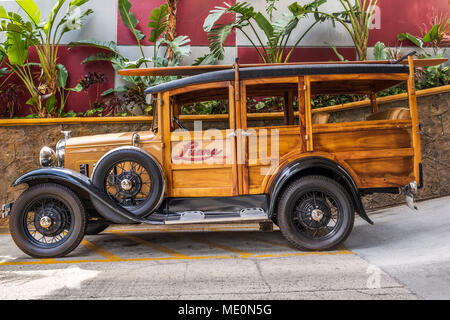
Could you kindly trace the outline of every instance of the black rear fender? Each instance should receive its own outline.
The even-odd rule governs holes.
[[[276,218],[276,209],[279,197],[280,197],[284,189],[294,180],[307,175],[322,175],[333,179],[342,185],[350,195],[354,209],[364,220],[371,224],[374,224],[367,215],[361,200],[360,194],[355,183],[349,173],[338,164],[325,158],[317,157],[312,157],[308,158],[305,158],[294,161],[284,167],[275,177],[269,189],[270,198],[269,213],[269,217]]]

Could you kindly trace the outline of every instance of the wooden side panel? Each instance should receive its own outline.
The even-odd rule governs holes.
[[[394,121],[385,121],[385,124],[378,121],[376,125],[371,126],[370,122],[360,123],[330,124],[325,126],[321,125],[314,126],[314,151],[327,152],[333,154],[339,161],[347,164],[358,176],[360,180],[359,188],[396,187],[402,187],[413,180],[414,173],[413,172],[413,149],[411,135],[411,125],[405,125],[404,121],[395,128]],[[345,126],[346,130],[333,130],[333,126]]]
[[[373,150],[408,148],[412,147],[411,146],[410,130],[404,129],[369,130],[362,129],[357,131],[343,132],[314,133],[314,151],[322,151],[335,153],[339,152]]]
[[[249,137],[248,152],[248,160],[249,168],[248,172],[249,176],[249,194],[257,194],[264,193],[263,181],[271,167],[276,167],[279,165],[279,161],[289,153],[300,151],[300,144],[301,146],[299,131],[300,130],[299,126],[279,126],[281,127],[259,128],[251,128],[256,133]],[[274,141],[276,139],[278,143]]]

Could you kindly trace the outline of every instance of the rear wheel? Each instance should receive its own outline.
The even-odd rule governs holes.
[[[301,250],[328,250],[337,246],[347,238],[353,228],[354,216],[352,205],[347,192],[340,184],[329,178],[322,176],[307,176],[293,182],[284,192],[279,202],[278,209],[278,221],[281,232],[290,243]]]
[[[39,258],[49,258],[60,257],[68,254],[78,246],[82,239],[85,233],[86,223],[86,216],[82,202],[73,191],[66,187],[57,184],[47,183],[34,186],[25,191],[15,202],[11,212],[10,225],[11,236],[16,244],[22,251],[31,256]]]

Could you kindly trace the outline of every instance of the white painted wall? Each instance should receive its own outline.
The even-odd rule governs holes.
[[[330,47],[325,42],[341,47],[353,46],[353,42],[344,27],[337,24],[335,29],[330,22],[325,22],[317,25],[307,34],[300,44],[301,46]],[[294,45],[295,43],[300,37],[314,21],[314,17],[302,19],[299,24],[292,34],[288,45]],[[273,18],[274,21],[278,20],[284,13],[289,13],[288,6],[294,1],[290,0],[280,0],[277,4],[278,11],[274,11]],[[329,13],[340,11],[342,11],[342,6],[340,5],[338,0],[328,0],[325,4],[320,7],[321,11]],[[255,10],[264,14],[264,16],[268,18],[268,16],[265,11],[265,0],[247,0],[247,2],[252,4],[255,8]],[[237,44],[251,46],[250,42],[241,32],[237,32]],[[247,34],[251,34],[252,39],[256,39],[250,27],[246,27],[245,31]],[[310,2],[309,0],[298,0],[297,2],[301,5]],[[264,43],[266,40],[265,35],[260,35]]]
[[[82,30],[76,30],[66,34],[63,38],[61,43],[66,44],[72,41],[81,40],[85,40],[91,38],[98,40],[116,41],[117,37],[117,9],[116,0],[91,0],[80,8],[85,10],[90,8],[95,12],[85,19]],[[35,0],[35,2],[41,10],[41,20],[46,20],[52,9],[57,2],[56,0]],[[14,0],[0,0],[0,4],[8,11],[13,11],[23,16],[26,16]],[[60,12],[58,16],[61,17],[67,12],[70,0],[67,0]],[[4,33],[0,33],[0,41],[4,41],[5,37]]]

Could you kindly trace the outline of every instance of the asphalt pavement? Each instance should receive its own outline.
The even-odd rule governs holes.
[[[373,227],[357,217],[353,232],[343,246],[333,251],[323,252],[302,252],[290,247],[276,228],[273,232],[260,232],[257,224],[200,225],[180,227],[122,226],[110,227],[98,236],[86,236],[81,245],[67,257],[56,259],[32,259],[23,254],[13,243],[7,231],[0,232],[0,299],[226,299],[450,299],[450,197],[418,203],[419,211],[412,211],[405,206],[384,209],[372,214]]]

